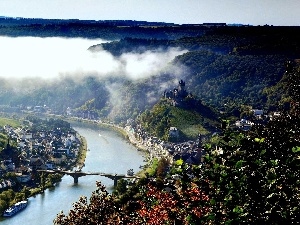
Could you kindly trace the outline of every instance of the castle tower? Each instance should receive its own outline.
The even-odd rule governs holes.
[[[180,79],[178,88],[179,92],[184,92],[185,90],[185,83],[182,79],[181,81]]]
[[[187,95],[187,93],[185,89],[185,82],[182,80],[179,81],[178,92],[178,96],[182,98],[185,98]]]

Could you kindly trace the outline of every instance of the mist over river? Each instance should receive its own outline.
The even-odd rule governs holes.
[[[53,220],[62,209],[66,214],[72,207],[72,203],[78,200],[80,196],[85,196],[89,197],[96,188],[96,181],[101,181],[107,188],[110,193],[113,189],[113,180],[104,177],[96,176],[88,176],[80,177],[78,184],[74,184],[74,181],[72,177],[65,175],[60,183],[54,188],[46,190],[45,193],[30,198],[27,208],[14,216],[0,221],[1,225],[48,225],[53,224]],[[135,147],[129,143],[122,135],[114,131],[100,128],[96,125],[72,122],[71,125],[80,134],[86,138],[87,144],[89,150],[86,156],[85,166],[82,171],[113,173],[124,174],[131,168],[136,172],[139,170],[139,166],[144,164],[143,160],[144,158],[141,152],[137,151]]]

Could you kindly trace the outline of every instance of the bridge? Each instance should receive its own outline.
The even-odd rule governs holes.
[[[80,170],[71,171],[55,170],[37,170],[38,172],[45,173],[54,174],[52,173],[57,173],[65,175],[69,175],[73,177],[75,185],[76,184],[78,183],[78,178],[83,176],[94,175],[103,176],[112,179],[114,182],[114,186],[116,186],[118,181],[119,180],[125,178],[132,179],[134,178],[139,179],[140,177],[132,175],[132,176],[125,174],[116,174],[110,173],[92,172],[84,172]]]

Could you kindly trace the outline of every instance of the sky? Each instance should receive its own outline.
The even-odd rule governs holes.
[[[167,22],[179,24],[215,22],[219,22],[231,24],[235,23],[242,24],[261,25],[300,26],[300,0],[25,0],[0,0],[0,16],[35,18],[70,19],[113,20],[138,20],[156,22]]]

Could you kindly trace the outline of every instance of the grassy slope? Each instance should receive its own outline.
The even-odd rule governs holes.
[[[172,113],[172,116],[170,120],[171,125],[178,128],[184,135],[188,137],[193,139],[197,137],[199,133],[204,134],[206,134],[210,132],[204,127],[202,122],[205,118],[200,114],[198,112],[185,110],[180,108],[174,107],[169,107],[171,108],[170,112]]]
[[[9,125],[13,127],[17,127],[21,125],[21,123],[17,120],[16,119],[4,118],[0,117],[0,127],[3,127],[5,125]]]
[[[164,122],[165,129],[168,129],[170,127],[176,127],[182,133],[184,139],[196,139],[199,133],[205,135],[212,132],[212,128],[217,126],[217,118],[214,119],[213,112],[203,107],[203,111],[198,111],[195,109],[189,109],[189,110],[178,107],[174,107],[165,101],[161,101],[152,108],[149,114],[145,113],[142,117],[143,124],[146,129],[152,133],[156,135],[155,131],[157,127],[161,126],[162,121],[168,121],[166,125]],[[210,115],[207,114],[210,112]]]

